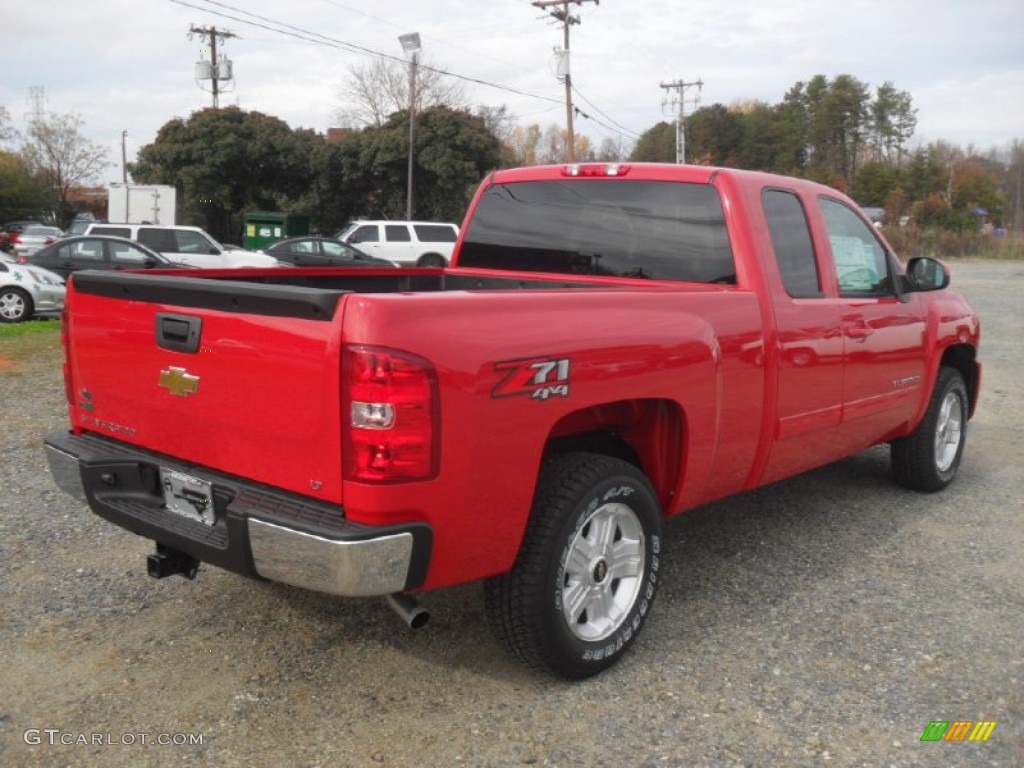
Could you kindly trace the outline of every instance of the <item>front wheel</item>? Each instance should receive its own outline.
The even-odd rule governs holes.
[[[660,568],[660,505],[647,479],[634,465],[603,455],[576,453],[553,457],[544,463],[525,537],[512,571],[487,581],[485,591],[488,618],[497,635],[512,654],[530,666],[573,679],[582,679],[614,665],[636,638],[653,604]]]
[[[19,322],[29,319],[33,313],[33,302],[31,296],[26,292],[18,288],[9,287],[0,290],[0,322]]]
[[[955,368],[941,367],[938,373],[929,406],[924,417],[913,434],[893,441],[891,445],[891,463],[896,481],[909,489],[927,492],[936,492],[948,486],[956,476],[965,446],[968,411],[968,394],[962,375]]]

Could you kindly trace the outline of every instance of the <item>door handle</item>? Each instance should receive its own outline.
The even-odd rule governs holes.
[[[853,341],[863,342],[875,331],[869,326],[865,324],[847,328],[847,334]]]

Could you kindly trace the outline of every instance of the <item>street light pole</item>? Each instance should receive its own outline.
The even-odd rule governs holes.
[[[414,157],[415,116],[416,94],[416,77],[418,61],[418,53],[421,48],[420,37],[418,33],[409,33],[398,37],[404,52],[410,55],[409,119],[409,142],[407,176],[406,220],[413,220],[413,191]]]

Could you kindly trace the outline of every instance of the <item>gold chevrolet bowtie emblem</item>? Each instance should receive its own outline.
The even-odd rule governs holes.
[[[185,397],[196,392],[200,381],[199,377],[188,373],[186,369],[172,366],[167,369],[160,372],[159,382],[159,386],[168,389],[171,394],[176,396]]]

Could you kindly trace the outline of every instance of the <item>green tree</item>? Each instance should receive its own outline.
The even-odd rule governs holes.
[[[53,208],[55,200],[51,191],[46,185],[33,176],[23,157],[15,153],[0,151],[0,222],[26,218],[46,218]]]
[[[309,129],[292,130],[283,120],[257,112],[248,112],[235,107],[219,109],[207,108],[194,113],[189,119],[172,119],[160,129],[154,142],[142,148],[132,169],[133,179],[143,183],[173,184],[178,188],[185,221],[199,223],[218,238],[237,240],[241,230],[241,214],[246,211],[264,210],[309,213],[315,208],[314,190],[310,180],[314,152],[326,139]]]
[[[675,162],[676,156],[676,130],[674,125],[663,121],[641,134],[630,156],[630,160],[638,162]]]
[[[445,107],[432,107],[416,117],[413,189],[414,218],[461,221],[471,195],[486,173],[501,165],[501,144],[489,130],[481,116]],[[396,113],[380,128],[369,128],[348,135],[339,142],[342,172],[350,191],[358,200],[349,199],[353,215],[375,218],[405,218],[408,151],[408,113]]]
[[[891,81],[886,81],[876,89],[875,97],[870,106],[872,139],[875,151],[875,159],[900,167],[906,144],[912,136],[916,127],[917,118],[910,94],[905,91],[898,91]]]
[[[744,124],[743,116],[719,103],[698,109],[685,120],[687,162],[699,164],[722,166],[735,166],[737,162],[742,143]]]

